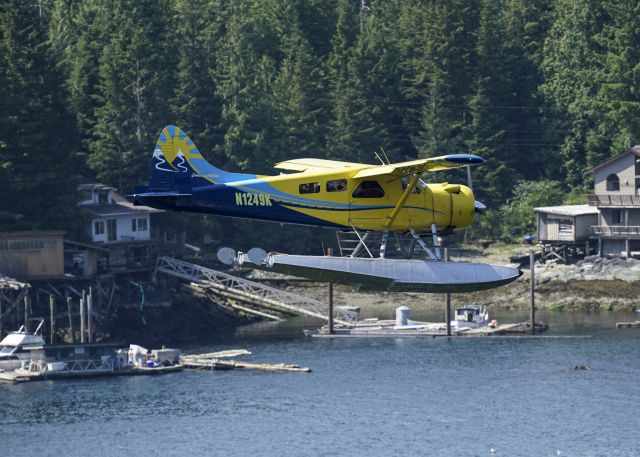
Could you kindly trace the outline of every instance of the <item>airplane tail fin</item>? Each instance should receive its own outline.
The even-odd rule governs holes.
[[[226,172],[212,165],[206,160],[186,133],[178,127],[169,124],[161,131],[154,149],[149,179],[149,190],[158,192],[177,191],[188,191],[195,186],[218,184],[255,178],[255,175],[250,175]]]

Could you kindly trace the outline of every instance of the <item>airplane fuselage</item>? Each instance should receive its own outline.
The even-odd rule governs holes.
[[[474,220],[475,202],[472,190],[465,186],[443,183],[439,184],[409,183],[412,175],[374,174],[380,166],[310,159],[302,159],[284,162],[276,167],[295,172],[273,176],[264,176],[224,172],[208,163],[185,134],[177,128],[169,126],[161,133],[154,155],[149,186],[136,189],[135,203],[168,210],[184,211],[295,224],[376,231],[389,230],[400,231],[429,229],[434,223],[440,233],[467,227]]]

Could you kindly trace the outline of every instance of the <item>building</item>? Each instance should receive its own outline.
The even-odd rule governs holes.
[[[63,258],[65,231],[21,231],[19,232],[6,232],[0,233],[0,274],[6,275],[23,280],[40,280],[64,278],[65,273]]]
[[[543,257],[550,253],[566,260],[568,251],[576,250],[583,246],[587,255],[591,249],[597,249],[597,253],[602,256],[640,257],[640,144],[598,165],[591,170],[594,175],[594,194],[588,195],[588,205],[572,205],[535,208],[537,216],[538,239],[543,248]]]
[[[101,243],[105,244],[126,242],[147,241],[151,240],[150,215],[162,211],[144,206],[135,206],[118,193],[115,188],[98,183],[86,183],[79,186],[80,200],[79,204],[90,217],[87,220],[87,232],[90,236],[93,243]]]
[[[569,256],[589,255],[594,244],[591,238],[591,227],[598,223],[599,212],[596,208],[589,205],[566,205],[562,206],[544,207],[533,208],[537,215],[537,225],[538,241],[542,248],[542,261],[554,257],[567,263]]]
[[[595,180],[594,188],[595,193],[589,196],[589,205],[597,209],[599,213],[598,223],[593,225],[591,229],[593,238],[598,241],[600,255],[640,256],[640,146],[635,146],[625,152],[602,163],[592,169]]]
[[[184,250],[184,234],[167,229],[162,230],[153,226],[153,215],[164,211],[144,206],[135,206],[118,193],[115,188],[94,182],[83,182],[77,187],[81,198],[78,204],[85,212],[85,231],[90,240],[89,247],[95,247],[97,255],[97,270],[113,273],[143,271],[153,269],[155,257],[159,252],[165,255],[180,255]],[[82,255],[87,257],[91,266],[93,253],[88,248],[83,248],[82,243],[75,243],[76,252],[75,258],[80,259]]]

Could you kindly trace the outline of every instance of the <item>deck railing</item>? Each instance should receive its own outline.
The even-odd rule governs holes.
[[[602,237],[617,238],[640,238],[640,226],[590,226],[591,232],[594,236]]]
[[[640,196],[628,194],[592,194],[588,196],[588,204],[591,206],[612,206],[631,207],[636,206],[640,207]]]

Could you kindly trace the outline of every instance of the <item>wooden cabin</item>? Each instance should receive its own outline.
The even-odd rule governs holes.
[[[0,274],[7,275],[21,280],[52,279],[65,277],[63,257],[65,231],[23,231],[21,232],[8,232],[0,233]]]
[[[599,212],[598,209],[588,205],[566,205],[564,206],[543,207],[533,208],[537,215],[537,225],[538,241],[542,243],[550,242],[573,243],[583,243],[587,241],[591,234],[591,226],[597,224]]]

